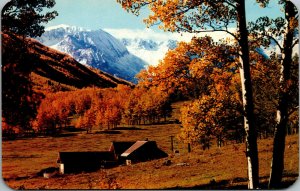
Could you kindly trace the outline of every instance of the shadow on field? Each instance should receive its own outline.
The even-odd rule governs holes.
[[[86,129],[82,128],[77,128],[73,126],[68,126],[62,129],[67,132],[77,132],[86,131]]]
[[[95,134],[121,134],[121,131],[111,130],[106,130],[102,131],[96,131]]]
[[[71,133],[64,133],[60,134],[56,134],[51,136],[52,137],[58,138],[61,137],[68,137],[77,136],[77,134]]]
[[[136,127],[115,127],[117,128],[113,128],[113,130],[147,130],[145,129],[144,129]]]

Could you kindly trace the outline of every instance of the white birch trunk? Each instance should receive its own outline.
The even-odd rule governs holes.
[[[254,189],[253,172],[252,168],[253,168],[252,162],[251,158],[249,154],[246,155],[247,159],[248,177],[248,188],[250,189]],[[239,67],[241,82],[242,93],[242,97],[243,107],[245,111],[246,103],[246,95],[245,97],[246,91],[245,84],[244,71],[242,66]],[[249,142],[248,138],[249,130],[249,124],[248,120],[246,116],[244,116],[244,127],[246,134],[246,153],[249,153],[249,148],[248,146]],[[241,58],[240,60],[241,66],[243,62]]]

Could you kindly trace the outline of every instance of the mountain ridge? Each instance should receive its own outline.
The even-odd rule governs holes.
[[[130,53],[124,45],[118,40],[108,33],[100,29],[96,30],[89,30],[78,27],[65,25],[60,25],[52,27],[46,29],[44,34],[40,37],[35,38],[43,44],[50,47],[68,54],[80,63],[86,65],[88,65],[101,70],[115,76],[128,80],[132,82],[136,82],[135,75],[145,68],[146,62],[134,55]]]
[[[33,67],[31,75],[36,88],[37,87],[40,89],[44,90],[48,83],[53,84],[53,83],[65,88],[63,89],[68,90],[66,87],[82,88],[87,87],[98,87],[102,88],[115,87],[119,84],[123,84],[132,86],[133,84],[122,79],[117,78],[102,71],[85,66],[79,63],[73,58],[66,54],[43,45],[36,40],[35,39],[27,38],[24,41],[20,38],[13,34],[1,33],[2,37],[2,45],[3,51],[10,54],[14,54],[14,50],[20,47],[10,47],[11,44],[18,44],[21,46],[25,43],[27,47],[27,52],[31,58],[30,62]],[[13,62],[17,62],[17,59],[11,61]]]

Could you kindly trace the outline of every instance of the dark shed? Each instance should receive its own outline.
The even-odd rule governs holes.
[[[123,152],[124,152],[134,144],[136,143],[134,142],[130,142],[126,141],[128,142],[122,141],[124,142],[113,141],[110,147],[109,151],[113,152],[114,153],[117,160],[121,163],[124,161],[121,161],[121,157],[120,157]]]
[[[156,159],[163,158],[168,156],[167,153],[166,153],[157,147],[157,145],[155,141],[138,141],[135,143],[129,148],[121,154],[121,157],[126,160],[130,160],[132,162],[139,162],[151,160]]]
[[[61,174],[69,173],[73,173],[85,171],[88,172],[95,171],[101,168],[107,168],[112,167],[116,165],[116,159],[114,153],[108,151],[104,151],[100,152],[59,152],[59,156],[57,162],[60,166],[59,165],[59,170]]]

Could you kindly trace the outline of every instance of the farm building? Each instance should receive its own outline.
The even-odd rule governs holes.
[[[128,164],[139,162],[141,162],[151,160],[167,157],[168,156],[167,153],[166,153],[157,147],[157,145],[155,141],[138,141],[134,143],[134,144],[121,154],[121,158],[123,158],[127,163]]]
[[[100,152],[59,152],[59,154],[57,162],[59,165],[59,172],[62,174],[69,173],[73,173],[85,171],[88,172],[95,171],[101,168],[107,168],[115,166],[117,164],[116,161],[115,155],[111,152],[107,151],[104,151]]]
[[[59,152],[57,163],[59,164],[59,172],[62,174],[69,173],[88,172],[95,171],[101,168],[108,168],[116,166],[119,164],[140,162],[167,157],[168,155],[163,151],[158,148],[155,141],[147,141],[125,142],[117,142],[113,141],[111,145],[109,151],[85,152]]]
[[[121,154],[123,153],[135,143],[135,142],[131,141],[133,142],[128,142],[122,141],[124,142],[113,141],[110,147],[109,151],[113,152],[115,156],[118,161],[118,163],[122,163],[125,161],[121,161],[122,159]]]

